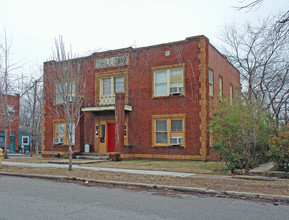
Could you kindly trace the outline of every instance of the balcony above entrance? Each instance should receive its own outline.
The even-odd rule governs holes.
[[[108,111],[115,110],[116,104],[115,96],[107,96],[103,97],[99,97],[98,99],[93,97],[94,98],[85,98],[84,101],[82,109],[83,112],[87,112]],[[132,106],[131,106],[129,97],[125,97],[125,101],[124,110],[127,111],[132,111]]]

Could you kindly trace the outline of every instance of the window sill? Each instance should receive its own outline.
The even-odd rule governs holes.
[[[63,147],[69,147],[69,144],[53,144],[54,147],[58,147],[56,146]],[[71,145],[74,146],[76,144],[74,143]]]
[[[159,99],[173,97],[182,97],[186,96],[183,94],[175,94],[177,95],[172,95],[158,96],[154,96],[151,98],[155,99]]]
[[[185,146],[183,145],[155,145],[151,148],[159,148],[157,147],[164,148],[185,148]]]

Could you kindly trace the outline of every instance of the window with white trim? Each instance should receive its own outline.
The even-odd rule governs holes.
[[[162,96],[168,96],[174,94],[183,94],[183,68],[172,68],[174,69],[170,69],[156,70],[154,72],[154,95],[155,97]]]
[[[29,136],[22,136],[22,145],[29,145]]]

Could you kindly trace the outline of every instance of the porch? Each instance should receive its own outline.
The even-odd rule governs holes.
[[[87,144],[93,146],[89,152],[94,152],[89,154],[83,154],[78,158],[96,158],[109,158],[113,160],[119,160],[120,156],[118,154],[123,151],[124,146],[127,142],[127,135],[128,113],[132,111],[132,107],[130,103],[130,99],[123,93],[116,93],[115,96],[109,96],[97,98],[85,98],[82,110],[84,114],[83,125],[84,134],[83,138],[84,142],[81,142],[85,145]]]
[[[84,100],[82,110],[84,112],[90,112],[109,111],[115,111],[116,109],[116,96],[103,96],[105,97],[94,98],[96,97],[88,98],[84,98]],[[126,96],[124,96],[124,110],[127,111],[132,111],[132,107],[131,105],[130,98]]]

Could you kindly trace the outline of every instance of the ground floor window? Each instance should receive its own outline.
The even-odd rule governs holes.
[[[154,115],[152,118],[153,131],[152,138],[153,142],[153,146],[185,146],[184,142],[185,136],[185,126],[184,128],[185,122],[185,115],[183,114],[174,114],[166,115],[168,114],[164,115]]]
[[[69,144],[68,135],[69,133],[67,132],[71,131],[71,135],[72,143],[73,145],[75,142],[75,125],[74,123],[66,124],[64,120],[62,119],[58,120],[55,120],[54,123],[54,130],[53,143],[56,144]]]
[[[22,145],[28,145],[29,143],[29,137],[27,136],[22,136]]]

